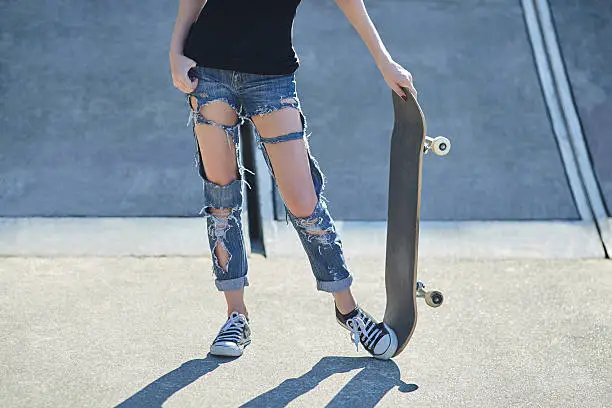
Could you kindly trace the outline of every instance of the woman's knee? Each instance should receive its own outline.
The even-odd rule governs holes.
[[[306,218],[312,215],[315,209],[318,199],[314,193],[310,191],[305,191],[301,192],[295,192],[287,198],[283,197],[283,199],[287,208],[295,217],[302,218]]]
[[[293,107],[287,107],[273,112],[260,115],[252,118],[261,137],[262,151],[268,157],[271,171],[275,178],[284,202],[290,212],[297,217],[306,217],[312,214],[318,199],[315,190],[310,169],[309,154],[304,136],[303,122],[300,111]]]

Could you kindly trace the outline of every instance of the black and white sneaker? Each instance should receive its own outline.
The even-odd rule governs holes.
[[[351,339],[358,349],[358,345],[360,342],[367,351],[374,357],[378,359],[388,359],[392,358],[396,351],[398,346],[397,336],[392,329],[383,322],[377,323],[374,318],[357,306],[353,311],[344,316],[336,307],[336,317],[339,324],[351,332]]]
[[[210,349],[210,354],[219,356],[236,357],[242,355],[244,349],[251,341],[251,332],[248,319],[242,314],[233,311],[226,322],[221,328]]]

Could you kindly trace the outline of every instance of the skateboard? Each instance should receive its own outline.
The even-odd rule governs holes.
[[[422,161],[423,155],[431,151],[436,155],[445,156],[450,150],[450,141],[444,137],[433,138],[426,136],[426,122],[422,111],[418,103],[408,90],[404,89],[407,96],[405,100],[393,92],[394,122],[391,140],[390,159],[389,192],[386,247],[385,282],[386,288],[386,307],[383,321],[396,332],[398,340],[398,346],[395,356],[399,355],[404,349],[412,336],[417,320],[417,310],[416,299],[420,297],[425,299],[427,305],[438,308],[443,302],[442,292],[425,290],[425,285],[417,279],[418,246],[420,210]]]

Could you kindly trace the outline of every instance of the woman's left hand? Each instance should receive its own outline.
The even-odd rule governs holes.
[[[380,68],[383,77],[392,90],[398,94],[401,97],[405,99],[407,95],[405,93],[402,89],[402,87],[407,88],[409,92],[413,95],[416,100],[417,96],[417,92],[414,86],[412,74],[394,61],[393,60],[384,63]]]

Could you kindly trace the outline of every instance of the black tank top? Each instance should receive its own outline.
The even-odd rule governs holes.
[[[299,62],[292,44],[292,25],[300,0],[208,0],[196,21],[191,28],[184,47],[184,54],[202,66],[257,74],[280,75],[292,74],[298,67]]]

